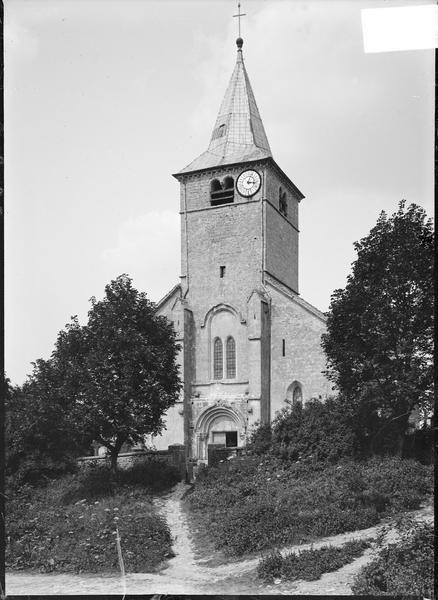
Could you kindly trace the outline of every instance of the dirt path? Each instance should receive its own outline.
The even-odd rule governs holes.
[[[321,579],[311,582],[300,581],[280,583],[268,585],[257,579],[255,571],[259,560],[257,557],[212,567],[196,559],[191,540],[187,519],[181,507],[181,499],[188,487],[185,483],[179,483],[170,494],[155,500],[156,505],[167,521],[174,539],[173,549],[175,554],[159,573],[137,573],[127,574],[124,583],[118,575],[84,575],[64,574],[8,573],[6,577],[6,590],[8,594],[22,595],[115,594],[273,594],[294,595],[298,594],[351,595],[350,587],[355,574],[372,556],[372,551],[368,550],[359,558],[335,572],[325,574]],[[375,536],[381,525],[364,530],[324,538],[313,544],[314,549],[327,544],[340,545],[353,538],[360,539]],[[428,507],[414,513],[418,519],[433,519],[432,507]],[[283,551],[293,551],[311,546],[307,544],[286,547]]]

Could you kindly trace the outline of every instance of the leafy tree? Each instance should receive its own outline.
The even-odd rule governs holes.
[[[73,430],[79,431],[109,449],[113,471],[117,472],[117,458],[123,444],[141,441],[145,434],[158,434],[164,426],[163,415],[176,400],[181,387],[176,360],[178,350],[172,325],[165,318],[156,315],[154,306],[145,295],[133,288],[131,279],[126,275],[121,275],[105,287],[105,297],[99,301],[93,296],[86,326],[81,326],[76,317],[59,333],[55,348],[49,361],[39,361],[28,385],[33,397],[47,389],[52,402],[67,414]]]
[[[87,441],[80,431],[74,430],[63,405],[53,394],[52,382],[53,372],[48,361],[37,361],[34,366],[34,375],[39,375],[33,379],[34,385],[25,384],[23,388],[12,386],[9,380],[5,380],[5,417],[6,451],[5,472],[9,484],[40,484],[65,472],[69,472],[75,469],[76,465],[74,458],[88,446]]]
[[[405,201],[401,201],[397,212],[389,217],[382,211],[375,226],[366,237],[355,244],[357,257],[344,289],[335,290],[332,296],[327,325],[327,332],[323,337],[323,347],[327,356],[328,376],[351,403],[361,420],[360,427],[369,427],[373,437],[386,436],[391,432],[396,436],[400,452],[404,433],[408,430],[408,418],[415,407],[426,413],[431,410],[433,377],[432,369],[433,331],[433,228],[422,207],[412,204],[405,211]]]

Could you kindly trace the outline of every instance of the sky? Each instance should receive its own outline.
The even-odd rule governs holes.
[[[103,297],[105,285],[122,273],[129,273],[135,286],[156,302],[180,281],[179,183],[171,176],[207,149],[216,116],[236,59],[237,3],[230,0],[5,0],[5,368],[13,383],[21,384],[32,370],[31,361],[49,357],[59,332],[74,314],[85,324],[91,296]],[[352,244],[369,233],[382,209],[392,215],[401,199],[421,205],[432,217],[434,109],[434,50],[428,49],[365,53],[362,30],[361,9],[433,4],[429,2],[325,0],[242,0],[242,33],[245,64],[275,160],[306,197],[300,204],[300,293],[304,299],[326,312],[333,290],[344,287],[355,256]]]

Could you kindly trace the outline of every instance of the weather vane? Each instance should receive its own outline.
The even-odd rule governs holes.
[[[232,16],[234,17],[238,17],[238,35],[240,39],[241,34],[240,23],[240,19],[242,16],[246,16],[246,13],[241,13],[240,10],[241,5],[239,1],[238,4],[238,14]]]

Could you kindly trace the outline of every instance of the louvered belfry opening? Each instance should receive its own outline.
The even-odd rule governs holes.
[[[212,180],[210,187],[210,202],[211,206],[217,206],[225,204],[234,202],[234,179],[230,176],[226,176],[222,183],[216,179]]]

